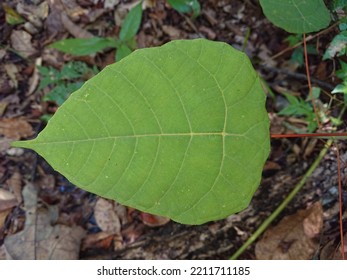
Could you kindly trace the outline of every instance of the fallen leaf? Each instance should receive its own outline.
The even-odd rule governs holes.
[[[340,238],[337,239],[333,238],[333,239],[326,243],[322,248],[320,254],[320,259],[323,260],[342,260],[341,243]],[[345,234],[344,237],[344,259],[347,259],[347,234]]]
[[[35,133],[34,132],[31,126],[28,122],[23,119],[17,118],[10,118],[6,119],[0,119],[0,134],[1,134],[10,139],[14,140],[18,140],[21,138],[26,138],[33,135]]]
[[[199,29],[200,32],[204,34],[206,34],[208,39],[212,40],[216,39],[217,35],[212,29],[205,26],[200,26]]]
[[[11,177],[7,180],[6,179],[6,184],[12,191],[19,205],[20,204],[21,204],[23,200],[22,195],[22,178],[21,174],[17,171],[15,171]]]
[[[298,260],[304,260],[311,259],[318,247],[318,244],[315,238],[323,228],[323,211],[320,202],[317,202],[307,209],[298,211],[296,214],[284,217],[279,223],[279,224],[267,230],[260,241],[256,245],[255,249],[256,259],[272,260],[275,259]]]
[[[104,8],[107,9],[114,9],[116,5],[118,5],[120,1],[121,0],[105,0],[104,3]]]
[[[2,228],[4,226],[6,219],[8,215],[9,214],[11,213],[11,209],[6,209],[8,210],[0,211],[0,228]]]
[[[142,222],[148,226],[153,227],[158,227],[167,224],[170,220],[170,218],[165,217],[156,215],[148,214],[150,213],[141,212],[140,215]]]
[[[8,214],[12,211],[12,207],[14,207],[18,204],[16,199],[14,195],[10,192],[1,188],[0,189],[0,228],[3,227],[5,221]]]
[[[64,8],[61,2],[61,1],[52,0],[48,0],[49,9],[49,13],[46,20],[46,26],[48,33],[54,35],[56,34],[64,31],[64,28],[61,17],[62,12],[63,14]]]
[[[81,249],[83,251],[90,249],[108,249],[111,247],[113,239],[113,234],[111,234],[107,232],[100,232],[93,234],[89,234],[84,238],[82,242]]]
[[[114,210],[114,206],[112,201],[107,200],[103,198],[98,198],[94,210],[94,214],[96,222],[99,227],[102,231],[114,234],[120,234],[121,226],[120,220],[118,215],[117,214]]]
[[[12,63],[10,64],[6,64],[5,63],[4,68],[7,74],[10,78],[15,88],[18,88],[18,81],[16,76],[18,72],[18,71],[17,67],[13,64]]]
[[[36,59],[35,64],[35,68],[32,76],[30,77],[29,82],[30,86],[28,92],[27,90],[26,96],[28,96],[35,92],[35,91],[39,84],[40,80],[40,76],[38,68],[38,66],[41,66],[42,64],[42,57],[40,57]]]
[[[13,48],[26,58],[30,57],[32,55],[36,52],[36,49],[32,46],[31,41],[32,36],[27,32],[22,30],[13,30],[11,34],[11,44]]]
[[[0,246],[0,260],[6,260],[6,253],[4,245]]]
[[[23,190],[23,196],[26,213],[26,217],[24,229],[20,232],[13,235],[7,236],[4,243],[5,245],[7,259],[22,259],[26,260],[33,259],[77,259],[79,255],[79,250],[82,238],[85,236],[85,231],[80,227],[69,227],[62,225],[51,226],[51,218],[47,209],[37,207],[37,191],[34,185],[28,183]]]
[[[16,25],[24,22],[25,20],[14,10],[9,6],[5,4],[2,5],[2,6],[5,12],[5,14],[6,22],[11,25]]]
[[[178,29],[172,26],[168,25],[163,25],[162,28],[163,32],[168,35],[169,35],[170,39],[174,40],[175,39],[179,39],[181,36],[181,31]]]
[[[93,34],[86,30],[82,28],[78,25],[71,21],[67,15],[63,13],[61,15],[61,19],[64,26],[67,31],[72,35],[77,38],[90,38],[94,37]]]

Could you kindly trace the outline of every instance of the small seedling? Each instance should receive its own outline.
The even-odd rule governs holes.
[[[39,66],[39,71],[41,75],[41,81],[38,90],[43,89],[50,86],[51,90],[44,98],[45,101],[53,101],[59,106],[63,104],[70,94],[78,89],[83,85],[84,81],[88,79],[93,76],[99,72],[95,66],[92,68],[88,67],[85,63],[76,61],[66,63],[60,71],[50,66],[48,67]]]
[[[120,31],[118,39],[112,38],[97,37],[89,38],[70,38],[58,41],[50,45],[51,47],[66,53],[78,56],[93,54],[104,50],[108,48],[116,48],[116,53],[115,60],[119,61],[131,53],[136,47],[135,35],[136,35],[140,27],[143,12],[142,7],[142,1],[138,1],[140,2],[132,8],[125,18]],[[196,0],[168,0],[171,6],[178,11],[184,13],[193,13],[194,18],[200,14],[200,3]]]

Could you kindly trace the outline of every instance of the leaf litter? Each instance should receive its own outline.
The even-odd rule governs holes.
[[[316,239],[321,231],[323,226],[323,209],[319,201],[306,210],[300,210],[296,213],[292,215],[284,217],[277,225],[267,230],[259,242],[257,242],[255,249],[256,259],[272,260],[304,260],[311,259],[318,250],[318,242]]]
[[[7,259],[20,259],[24,260],[37,259],[77,259],[79,255],[79,251],[81,240],[85,235],[85,231],[79,226],[72,227],[56,224],[52,221],[48,210],[42,207],[38,207],[38,195],[36,187],[33,184],[29,183],[24,187],[23,192],[24,205],[26,212],[26,219],[23,231],[17,233],[9,236],[5,240],[5,246]]]

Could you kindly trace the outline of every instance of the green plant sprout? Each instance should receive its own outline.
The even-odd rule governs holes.
[[[139,1],[130,11],[125,18],[120,29],[119,38],[96,37],[90,38],[69,38],[58,41],[50,45],[50,47],[69,54],[80,56],[93,54],[104,50],[108,48],[116,48],[116,53],[115,60],[119,61],[131,53],[136,47],[135,35],[136,35],[140,27],[143,12],[142,7],[142,1]],[[193,13],[194,18],[200,14],[200,3],[196,0],[168,0],[169,4],[176,10],[183,13]]]
[[[294,49],[293,52],[291,56],[290,62],[293,64],[297,64],[299,66],[303,66],[304,64],[304,50],[303,46],[299,46]],[[287,41],[288,42],[290,47],[294,47],[296,45],[300,42],[302,42],[303,38],[302,34],[292,34],[288,36],[285,41]],[[316,50],[313,45],[307,45],[307,50],[308,54],[317,54]]]
[[[48,67],[40,66],[38,68],[41,75],[41,79],[38,91],[50,86],[51,89],[49,93],[44,96],[44,101],[53,101],[59,106],[63,104],[70,94],[78,89],[83,85],[84,81],[88,79],[98,73],[99,71],[95,65],[93,68],[88,67],[86,63],[77,61],[67,62],[60,71],[52,67]]]

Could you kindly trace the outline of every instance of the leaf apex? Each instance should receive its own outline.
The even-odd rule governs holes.
[[[34,149],[31,147],[33,147],[33,143],[35,142],[35,139],[30,139],[32,140],[27,140],[15,141],[11,142],[11,147],[24,148]]]

